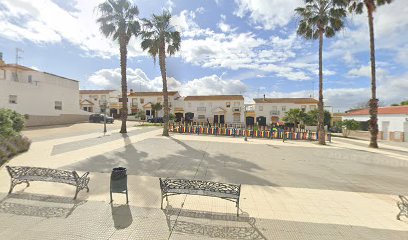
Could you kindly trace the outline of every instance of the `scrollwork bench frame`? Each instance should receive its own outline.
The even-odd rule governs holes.
[[[177,179],[167,178],[163,179],[159,178],[160,182],[161,194],[161,209],[163,209],[163,201],[165,197],[168,205],[168,196],[183,194],[196,195],[207,196],[212,197],[216,197],[230,201],[235,203],[237,208],[237,216],[239,216],[239,204],[241,188],[241,185],[208,181],[200,180]]]
[[[407,217],[408,219],[408,198],[402,195],[399,195],[399,197],[401,201],[397,202],[397,205],[400,210],[400,211],[397,216],[397,220],[400,220],[400,217],[403,216]]]
[[[12,193],[14,187],[19,184],[26,183],[28,188],[30,185],[29,181],[38,181],[51,182],[62,183],[75,186],[76,190],[74,200],[76,199],[78,194],[81,190],[85,189],[89,192],[88,184],[90,180],[88,176],[90,172],[87,172],[80,177],[76,171],[70,171],[54,169],[20,166],[5,166],[11,178],[11,183],[10,187],[9,194]]]

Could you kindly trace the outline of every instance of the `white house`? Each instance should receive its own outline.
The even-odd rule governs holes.
[[[159,103],[163,106],[163,92],[135,92],[131,90],[128,96],[128,114],[134,114],[141,110],[143,111],[146,117],[154,116],[159,117],[163,117],[164,113],[163,108],[157,112],[157,115],[152,108],[152,105]],[[183,106],[182,102],[183,100],[178,91],[169,91],[168,94],[170,113],[178,115],[178,113],[183,112]]]
[[[6,108],[14,110],[27,116],[26,126],[32,126],[73,123],[83,121],[88,118],[88,114],[80,110],[78,105],[79,99],[79,82],[75,80],[55,75],[50,73],[42,72],[24,66],[13,64],[5,64],[0,53],[0,108]]]
[[[96,113],[103,113],[106,107],[106,113],[110,115],[113,114],[117,114],[118,110],[116,105],[118,105],[118,100],[120,92],[113,90],[79,90],[80,98],[80,109],[87,112]]]
[[[185,114],[184,116],[186,120],[192,120],[196,122],[207,122],[207,119],[210,123],[243,124],[244,122],[244,114],[245,110],[244,101],[244,97],[241,95],[212,95],[210,96],[188,96],[184,98],[184,106]]]
[[[282,122],[282,118],[286,115],[284,114],[291,109],[301,109],[307,112],[311,110],[317,109],[318,100],[311,98],[267,98],[254,98],[255,106],[255,110],[256,122],[260,123],[261,125],[277,123]]]
[[[379,133],[378,138],[380,139],[394,141],[404,141],[408,142],[408,106],[393,106],[389,107],[378,107],[378,119]],[[370,117],[369,113],[369,109],[362,109],[360,110],[352,111],[347,113],[342,116],[342,120],[348,120],[353,119],[360,122],[365,122],[369,121]]]

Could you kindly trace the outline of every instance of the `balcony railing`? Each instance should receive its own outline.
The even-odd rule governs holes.
[[[276,110],[272,110],[271,112],[270,110],[270,115],[280,115],[280,111]]]
[[[204,111],[205,112],[206,111],[206,107],[197,107],[197,111]]]

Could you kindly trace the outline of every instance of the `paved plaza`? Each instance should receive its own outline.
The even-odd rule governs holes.
[[[242,138],[172,134],[169,138],[161,137],[161,129],[154,127],[138,127],[129,122],[129,132],[125,136],[118,133],[118,124],[108,126],[110,130],[106,136],[97,131],[101,125],[62,126],[54,128],[28,130],[24,133],[33,139],[31,149],[10,161],[8,165],[45,167],[90,172],[90,192],[80,191],[77,201],[72,199],[76,190],[72,186],[54,183],[34,182],[27,188],[24,184],[16,186],[13,194],[7,195],[10,179],[4,166],[0,171],[0,239],[388,239],[408,239],[408,219],[396,220],[398,194],[408,195],[408,147],[403,144],[383,144],[381,149],[368,149],[365,141],[336,138],[326,146],[321,146],[314,142],[259,139],[250,139],[246,143]],[[160,209],[159,177],[168,177],[196,179],[242,184],[239,219],[235,214],[236,209],[233,203],[220,199],[200,196],[182,195],[169,197],[169,203],[164,210]],[[109,204],[109,185],[111,169],[119,166],[128,168],[129,205],[125,205],[125,195],[115,194],[113,205]]]

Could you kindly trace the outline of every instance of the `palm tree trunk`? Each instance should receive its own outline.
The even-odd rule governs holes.
[[[122,96],[122,100],[121,119],[122,123],[120,133],[127,133],[127,129],[126,124],[128,111],[127,102],[127,79],[126,75],[127,61],[127,44],[126,44],[124,39],[120,39],[120,56],[121,76],[121,80]]]
[[[375,52],[374,33],[373,14],[374,6],[372,2],[366,1],[366,5],[368,12],[368,18],[370,38],[370,50],[371,72],[371,98],[369,102],[370,124],[369,123],[370,129],[370,140],[369,147],[378,148],[377,138],[378,134],[378,121],[377,117],[378,109],[378,100],[376,96],[376,75]]]
[[[166,56],[165,51],[165,43],[163,39],[159,51],[159,61],[163,84],[163,90],[164,116],[163,118],[164,122],[163,127],[163,131],[162,135],[165,136],[169,136],[168,129],[169,113],[167,84],[166,71],[166,65],[165,60]]]
[[[319,35],[319,99],[318,108],[319,112],[318,123],[318,136],[319,144],[324,145],[326,144],[325,141],[324,118],[324,113],[323,92],[323,57],[322,53],[323,49],[323,32],[324,31],[320,30]]]

